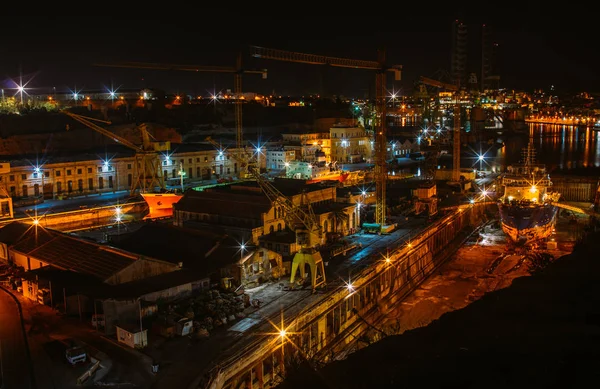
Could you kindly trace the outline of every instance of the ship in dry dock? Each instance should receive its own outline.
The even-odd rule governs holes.
[[[523,158],[521,163],[508,166],[507,171],[502,177],[501,186],[503,193],[498,202],[499,211],[502,229],[512,242],[518,244],[525,244],[544,239],[551,235],[554,230],[558,208],[556,204],[561,194],[552,190],[552,182],[545,166],[541,164],[535,164],[535,150],[531,141],[523,151]]]

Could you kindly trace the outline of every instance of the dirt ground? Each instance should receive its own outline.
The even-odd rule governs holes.
[[[509,253],[506,237],[497,220],[493,220],[461,248],[454,256],[426,281],[397,308],[390,313],[384,325],[387,333],[399,334],[412,329],[426,326],[446,313],[462,308],[479,299],[487,293],[510,286],[515,278],[530,276],[526,260],[522,261],[522,255]],[[556,258],[570,253],[580,228],[586,221],[585,217],[577,218],[577,223],[573,223],[570,213],[559,217],[553,237],[558,242],[557,249],[542,250]],[[509,254],[497,263],[497,258]]]

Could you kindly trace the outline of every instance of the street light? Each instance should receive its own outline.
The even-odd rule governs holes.
[[[184,190],[184,177],[186,174],[184,170],[183,171],[183,166],[181,162],[180,163],[180,169],[178,173],[180,177],[180,181],[181,189],[182,193]]]
[[[36,164],[37,165],[33,166],[34,172],[34,177],[36,178],[40,178],[41,184],[41,191],[42,199],[44,196],[44,173],[42,168],[43,164],[42,165]],[[40,194],[39,187],[38,189],[38,193],[36,193],[36,197]]]
[[[24,87],[20,85],[17,88],[19,95],[20,93],[20,99],[22,105],[23,103],[23,97]]]
[[[483,156],[485,155],[479,155],[478,158],[480,166],[480,169],[478,170],[482,171],[482,165],[485,157]]]

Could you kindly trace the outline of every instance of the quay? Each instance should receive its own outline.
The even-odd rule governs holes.
[[[525,123],[540,124],[561,125],[572,126],[591,127],[600,128],[600,119],[592,117],[566,117],[562,118],[558,117],[529,117],[525,118]]]

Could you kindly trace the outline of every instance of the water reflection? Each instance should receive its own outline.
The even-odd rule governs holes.
[[[598,140],[600,132],[590,128],[561,125],[537,124],[530,124],[530,133],[533,138],[536,155],[536,162],[545,165],[551,171],[558,169],[570,169],[594,167],[600,167],[600,144]],[[513,136],[504,140],[505,147],[499,149],[495,148],[488,150],[485,157],[489,170],[492,166],[497,169],[503,169],[508,165],[520,162],[522,158],[522,149],[527,146],[530,137],[526,135]],[[467,161],[476,158],[475,153],[469,156],[469,151],[464,151],[461,157],[461,167],[465,168],[474,166]]]
[[[522,161],[522,151],[526,147],[531,135],[536,153],[536,162],[545,165],[549,171],[581,168],[600,167],[600,131],[596,131],[592,128],[587,128],[553,124],[529,124],[529,134],[525,133],[508,137],[501,138],[499,142],[465,145],[461,154],[461,168],[494,171],[504,171],[507,165],[518,163]],[[440,157],[438,164],[442,169],[449,169],[452,165],[451,148],[448,154]],[[418,166],[404,167],[400,172],[421,173]],[[424,160],[419,165],[425,165]]]

